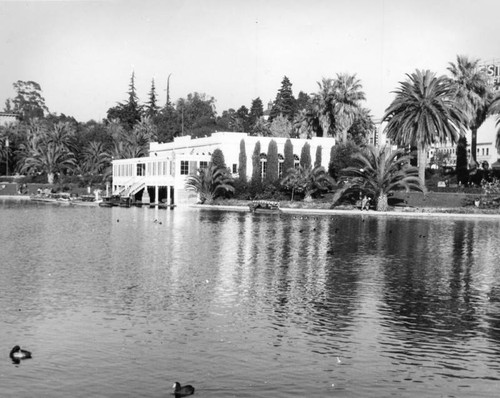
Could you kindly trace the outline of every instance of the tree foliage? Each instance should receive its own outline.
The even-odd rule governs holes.
[[[353,155],[354,165],[346,168],[342,170],[339,183],[343,187],[336,191],[333,200],[334,205],[340,199],[348,194],[361,194],[366,195],[374,199],[376,203],[376,207],[378,211],[387,211],[388,207],[388,196],[390,192],[400,189],[421,191],[425,188],[423,182],[418,176],[418,168],[409,165],[410,156],[405,155],[403,150],[390,151],[392,150],[388,147],[377,148],[369,145],[363,152],[358,152]]]
[[[301,150],[300,162],[300,166],[304,168],[311,166],[311,150],[310,146],[308,142],[306,142],[303,146]]]
[[[295,163],[295,159],[293,151],[293,145],[290,139],[287,139],[285,142],[284,149],[284,153],[283,172],[285,176],[287,174],[289,170],[294,169]]]
[[[220,148],[216,148],[213,152],[211,156],[211,163],[218,168],[221,168],[226,169],[227,167],[225,163],[225,160],[224,155],[221,149]]]
[[[383,119],[388,122],[385,129],[388,138],[398,145],[407,146],[414,146],[418,148],[419,158],[419,177],[425,182],[426,151],[428,147],[433,144],[449,141],[455,143],[465,128],[466,116],[455,100],[452,86],[448,78],[444,76],[436,77],[435,73],[428,70],[418,70],[407,77],[406,81],[400,83],[400,87],[395,91],[396,97],[386,110]]]
[[[13,84],[16,95],[12,100],[8,99],[6,102],[5,110],[12,112],[19,113],[22,121],[28,122],[35,118],[43,118],[45,114],[49,112],[43,96],[41,87],[37,82],[31,81],[25,81],[19,80]]]
[[[291,193],[291,200],[293,201],[296,194],[299,193],[304,194],[304,201],[310,201],[315,195],[326,192],[333,187],[334,181],[322,166],[312,168],[311,165],[305,166],[300,165],[297,169],[290,169],[289,173],[282,179],[281,184],[283,188]]]
[[[218,166],[212,163],[210,163],[207,168],[199,169],[196,175],[191,175],[187,177],[185,186],[186,190],[190,190],[194,191],[198,194],[201,203],[211,203],[218,197],[226,195],[228,193],[233,193],[234,189],[232,176],[228,173],[227,169]]]
[[[241,182],[246,183],[247,181],[247,163],[246,146],[245,141],[243,138],[240,142],[239,164],[238,169],[239,178]]]
[[[269,184],[274,184],[278,180],[279,176],[279,166],[278,149],[276,141],[272,140],[268,144],[267,159],[267,165],[265,182]]]
[[[269,121],[271,121],[280,115],[282,115],[290,121],[292,121],[295,113],[295,99],[293,95],[292,88],[292,84],[288,78],[285,75],[282,81],[281,87],[278,92],[269,116]]]

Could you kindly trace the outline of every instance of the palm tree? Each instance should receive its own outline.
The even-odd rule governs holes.
[[[83,167],[84,172],[93,175],[97,174],[101,174],[111,163],[111,158],[107,151],[104,143],[96,141],[90,141],[87,146],[83,150]]]
[[[488,115],[493,98],[493,90],[486,72],[480,68],[480,59],[470,59],[466,56],[462,55],[457,55],[456,63],[450,63],[448,69],[452,76],[457,101],[464,110],[467,116],[467,126],[471,131],[471,160],[477,167],[477,131],[489,115]]]
[[[341,171],[341,183],[343,187],[336,191],[333,200],[334,205],[340,199],[348,194],[359,193],[373,197],[376,202],[376,207],[377,211],[387,211],[388,207],[388,196],[391,191],[402,189],[423,191],[425,187],[418,175],[418,169],[410,165],[411,156],[405,154],[401,149],[393,151],[388,147],[377,148],[373,146],[367,146],[364,152],[359,152],[352,155],[355,166],[351,166],[346,168]]]
[[[365,94],[362,90],[362,86],[360,80],[355,75],[343,74],[337,74],[336,79],[331,79],[323,78],[321,83],[318,82],[319,92],[313,95],[313,106],[322,129],[324,136],[334,136],[339,137],[342,142],[347,141],[347,132],[352,125],[361,108],[361,102],[365,100]]]
[[[233,181],[232,177],[228,172],[226,168],[220,167],[210,163],[207,168],[198,169],[198,175],[191,175],[187,177],[185,189],[195,191],[199,196],[201,204],[206,202],[211,203],[216,198],[228,192],[233,193],[235,189],[233,185]]]
[[[407,74],[408,79],[400,83],[400,87],[395,91],[396,97],[386,110],[382,120],[389,121],[385,129],[387,137],[397,144],[404,146],[417,147],[418,153],[419,176],[425,185],[425,172],[427,149],[432,144],[449,140],[454,144],[465,129],[466,116],[455,99],[453,88],[448,78],[444,76],[436,77],[435,72],[418,70],[411,75]]]
[[[69,151],[65,151],[62,147],[53,142],[49,142],[38,146],[30,151],[28,155],[24,157],[19,169],[22,172],[26,172],[30,173],[37,172],[46,173],[49,185],[54,183],[55,175],[63,170],[70,169],[76,166],[76,162],[73,153]]]
[[[352,75],[346,74],[337,74],[337,78],[334,83],[334,89],[333,93],[334,97],[334,112],[336,123],[336,135],[341,137],[343,143],[347,141],[347,132],[352,125],[361,108],[361,102],[366,99],[365,94],[362,90],[361,80],[357,79],[356,74]]]
[[[290,169],[287,174],[281,181],[281,185],[287,190],[291,191],[291,201],[294,200],[295,193],[304,193],[304,201],[311,201],[313,196],[319,193],[328,191],[333,186],[334,182],[333,178],[330,177],[323,166],[317,166],[313,168],[311,165],[305,166],[300,165],[297,169],[293,168]]]
[[[312,94],[313,111],[315,114],[322,131],[322,135],[325,137],[334,135],[333,98],[332,94],[333,90],[333,79],[323,77],[322,82],[317,82],[319,89],[318,93]]]

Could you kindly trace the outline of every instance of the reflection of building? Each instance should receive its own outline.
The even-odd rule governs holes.
[[[208,137],[193,139],[189,136],[177,137],[171,143],[151,143],[149,156],[140,158],[113,160],[113,192],[125,196],[141,195],[147,192],[152,202],[165,202],[169,204],[191,203],[196,201],[196,195],[185,190],[185,182],[188,175],[195,174],[199,168],[207,167],[213,151],[218,148],[223,152],[226,164],[235,178],[238,174],[241,140],[245,145],[247,178],[251,178],[253,166],[252,157],[257,142],[260,142],[260,157],[261,176],[265,176],[269,143],[272,139],[277,143],[281,174],[284,157],[284,148],[287,138],[277,137],[265,137],[249,136],[245,133],[217,132]],[[335,142],[334,138],[315,137],[309,140],[303,139],[291,139],[295,159],[297,163],[303,147],[306,142],[310,145],[311,163],[315,162],[317,148],[321,147],[322,166],[328,168],[331,149]]]

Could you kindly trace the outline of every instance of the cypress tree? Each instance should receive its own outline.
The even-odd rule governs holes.
[[[260,141],[257,141],[255,145],[254,150],[252,157],[252,182],[255,183],[261,180],[260,175],[260,158],[261,146]]]
[[[294,168],[295,161],[293,151],[293,145],[290,139],[287,139],[285,143],[284,150],[284,155],[283,172],[283,176],[286,176],[289,170]]]
[[[247,169],[246,165],[247,163],[246,148],[245,141],[243,138],[240,142],[240,148],[239,161],[238,172],[240,181],[246,183],[247,181]]]
[[[314,167],[318,167],[321,166],[322,162],[322,147],[320,146],[319,145],[316,149],[316,155],[315,160]]]
[[[226,168],[225,161],[223,153],[221,149],[218,148],[213,151],[211,158],[211,163],[219,168]]]
[[[278,150],[276,141],[272,140],[269,143],[267,155],[267,162],[266,183],[273,184],[278,180],[279,176],[279,165]]]
[[[306,142],[302,148],[301,153],[300,160],[300,164],[303,168],[307,168],[311,166],[311,158],[310,147],[309,143]]]

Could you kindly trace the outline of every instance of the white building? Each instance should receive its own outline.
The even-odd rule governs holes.
[[[495,145],[497,128],[496,126],[497,116],[491,116],[482,124],[477,133],[477,150],[476,159],[481,166],[486,161],[490,167],[493,163],[497,161],[500,157]],[[456,167],[456,151],[457,145],[449,143],[437,144],[428,149],[427,156],[427,166],[432,167],[431,161],[435,154],[439,152],[446,155],[446,166]],[[376,119],[376,142],[380,145],[390,145],[390,140],[386,138],[385,129],[387,123]],[[471,131],[466,131],[467,145],[467,151],[470,164],[470,155]]]
[[[210,161],[213,151],[218,148],[223,152],[226,164],[230,169],[234,177],[238,177],[240,146],[242,139],[245,143],[246,161],[246,167],[248,179],[252,174],[252,156],[257,142],[260,142],[261,152],[260,161],[261,171],[265,172],[266,157],[270,140],[274,140],[277,144],[280,163],[284,158],[284,148],[287,138],[277,137],[265,137],[249,136],[245,133],[223,132],[217,132],[208,137],[193,139],[189,136],[177,137],[171,143],[150,143],[149,157],[113,160],[113,193],[125,196],[142,195],[143,201],[160,202],[176,205],[194,203],[197,199],[196,193],[184,190],[187,176],[196,173],[199,168],[206,167]],[[317,148],[321,147],[322,166],[328,168],[331,149],[335,144],[335,138],[315,137],[311,139],[291,139],[295,160],[299,161],[302,148],[306,142],[310,145],[312,162],[314,162]]]

